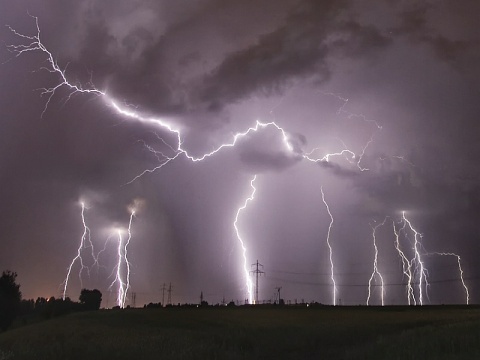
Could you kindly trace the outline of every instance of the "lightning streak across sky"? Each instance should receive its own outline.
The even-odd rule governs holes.
[[[372,137],[367,143],[362,150],[360,156],[356,155],[352,150],[345,148],[340,151],[326,154],[320,157],[315,158],[310,155],[318,149],[314,149],[308,153],[294,154],[294,150],[289,141],[289,137],[286,131],[275,122],[262,122],[257,120],[254,126],[250,127],[245,131],[234,134],[231,141],[221,144],[211,151],[199,156],[193,156],[184,148],[180,129],[164,119],[149,116],[145,116],[127,106],[123,106],[104,91],[98,90],[90,81],[88,89],[72,83],[67,78],[65,69],[61,69],[53,55],[40,40],[40,29],[37,17],[31,16],[35,19],[37,34],[32,36],[26,35],[19,33],[11,27],[7,25],[10,30],[17,36],[32,42],[25,45],[7,45],[7,48],[17,57],[27,52],[40,51],[46,53],[50,68],[43,67],[43,69],[58,76],[60,80],[56,86],[42,89],[42,94],[48,96],[42,115],[45,113],[52,98],[60,88],[65,87],[68,91],[67,102],[74,94],[81,93],[87,93],[102,96],[106,104],[112,107],[117,113],[140,122],[153,125],[174,134],[177,139],[177,144],[175,147],[170,145],[160,138],[160,140],[174,151],[174,155],[170,156],[155,151],[150,147],[146,147],[152,152],[162,157],[159,165],[151,169],[147,169],[132,179],[130,183],[147,173],[151,173],[161,168],[166,165],[171,161],[182,155],[194,162],[202,161],[210,157],[225,148],[234,147],[238,141],[253,132],[257,132],[261,129],[273,127],[280,132],[285,147],[288,152],[292,154],[313,162],[329,162],[331,157],[338,156],[343,156],[352,163],[354,159],[358,159],[356,163],[357,167],[362,171],[369,170],[360,166],[361,159],[367,148],[373,140]],[[382,128],[375,122],[378,129]]]
[[[334,276],[333,250],[330,242],[330,238],[331,230],[333,225],[334,219],[332,215],[328,204],[325,199],[324,191],[322,186],[321,188],[322,200],[326,208],[331,220],[330,221],[327,233],[326,241],[329,249],[329,256],[331,272],[331,278],[333,286],[333,291],[332,298],[334,307],[336,304],[336,297],[337,291],[336,284]]]

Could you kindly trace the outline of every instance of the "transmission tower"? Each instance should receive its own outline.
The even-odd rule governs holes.
[[[171,292],[172,294],[172,285],[170,282],[168,289],[168,294],[167,305],[172,305]]]
[[[255,274],[256,279],[255,294],[254,304],[258,304],[258,291],[259,289],[258,284],[258,280],[259,276],[265,273],[265,272],[259,269],[260,266],[263,270],[263,265],[258,262],[258,259],[255,264],[252,264],[252,266],[255,266],[255,269],[251,271],[251,273]]]
[[[137,307],[136,306],[136,294],[137,293],[133,292],[131,294],[131,303],[133,308]]]
[[[161,302],[162,307],[165,307],[165,295],[166,285],[164,282],[163,285],[161,289],[162,291],[162,304]]]

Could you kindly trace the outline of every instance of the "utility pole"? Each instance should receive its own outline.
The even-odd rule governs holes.
[[[258,279],[259,275],[266,273],[258,268],[261,267],[263,270],[263,265],[258,262],[258,259],[255,264],[252,264],[252,266],[256,266],[255,270],[252,270],[251,273],[255,274],[256,278],[255,295],[254,303],[257,304],[258,304],[258,288],[259,290],[258,283]]]
[[[172,305],[171,292],[172,294],[172,285],[170,281],[168,289],[168,296],[167,305]]]
[[[162,291],[162,307],[165,307],[165,295],[166,285],[164,282],[163,285],[161,289]]]

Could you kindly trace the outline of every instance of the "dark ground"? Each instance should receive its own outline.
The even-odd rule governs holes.
[[[471,306],[405,307],[267,307],[228,307],[104,310],[71,314],[63,317],[21,326],[0,334],[0,360],[13,359],[257,359],[465,359],[480,358],[480,308]]]

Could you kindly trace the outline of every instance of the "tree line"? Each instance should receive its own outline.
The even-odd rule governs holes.
[[[4,331],[11,327],[14,321],[18,318],[21,322],[26,323],[31,319],[46,319],[74,312],[82,311],[99,310],[102,299],[102,293],[98,290],[82,289],[77,303],[69,298],[62,299],[53,297],[47,298],[40,297],[35,300],[31,299],[22,299],[22,294],[20,290],[20,285],[16,282],[17,273],[7,270],[2,272],[0,279],[0,331]]]

